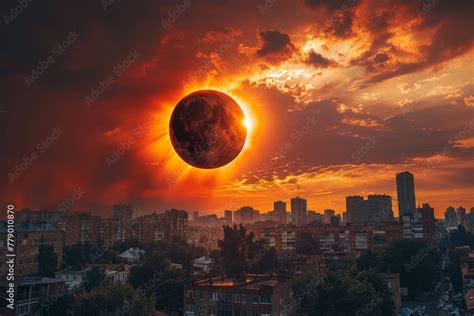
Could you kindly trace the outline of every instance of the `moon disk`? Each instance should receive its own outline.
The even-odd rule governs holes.
[[[247,129],[245,125],[245,115],[236,101],[226,94],[213,90],[199,90],[185,96],[178,103],[172,113],[169,126],[170,139],[177,154],[187,163],[197,168],[208,169],[219,168],[233,161],[239,154],[244,146],[247,133]]]

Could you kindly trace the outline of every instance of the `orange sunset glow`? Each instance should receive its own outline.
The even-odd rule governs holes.
[[[306,197],[309,210],[335,209],[337,214],[345,211],[345,196],[389,193],[397,216],[395,174],[408,170],[415,175],[417,204],[428,203],[434,207],[436,217],[442,217],[448,206],[474,207],[474,88],[473,1],[441,1],[424,11],[420,1],[361,0],[355,1],[278,0],[265,5],[252,1],[193,1],[178,17],[168,20],[178,2],[140,0],[140,4],[117,1],[105,11],[96,3],[86,3],[77,11],[58,1],[49,15],[56,17],[54,24],[35,7],[27,8],[19,19],[29,17],[38,25],[33,30],[18,22],[7,26],[21,35],[8,38],[8,48],[2,49],[3,88],[9,93],[0,109],[3,178],[0,192],[1,200],[32,209],[53,208],[79,188],[85,192],[73,209],[106,214],[114,203],[131,203],[146,212],[175,208],[217,214],[249,204],[263,213],[272,210],[274,200],[287,201],[297,195]],[[247,133],[243,148],[236,158],[224,166],[211,169],[196,168],[185,162],[176,152],[170,137],[170,116],[182,98],[198,90],[216,90],[233,98],[244,112]],[[79,34],[59,55],[54,48],[68,39],[68,33],[57,29],[56,23]],[[40,70],[49,56],[54,60]]]

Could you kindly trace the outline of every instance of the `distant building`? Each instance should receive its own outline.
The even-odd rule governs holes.
[[[292,223],[296,224],[297,225],[302,225],[306,224],[307,220],[307,200],[299,197],[295,197],[291,199],[291,211]]]
[[[402,226],[397,224],[383,224],[379,225],[357,225],[341,226],[331,225],[317,226],[291,226],[269,227],[264,229],[262,235],[262,239],[265,239],[270,247],[275,247],[277,253],[295,253],[296,249],[296,237],[299,233],[304,232],[310,233],[315,241],[321,253],[341,251],[346,253],[381,248],[394,241],[402,239],[403,235]]]
[[[55,274],[55,278],[64,282],[67,290],[72,291],[79,288],[82,285],[86,278],[88,272],[89,272],[93,269],[90,266],[80,270],[74,270],[70,268],[60,271],[56,272]]]
[[[331,209],[325,209],[323,215],[323,223],[326,224],[330,224],[331,222],[331,217],[334,216],[335,216],[335,211]]]
[[[308,210],[307,215],[307,222],[313,224],[322,224],[323,222],[323,214],[317,213],[316,211]]]
[[[448,207],[445,213],[445,227],[448,229],[457,227],[457,216],[456,212],[454,208],[450,206],[451,207]]]
[[[18,276],[30,275],[38,273],[38,265],[37,258],[40,246],[45,245],[51,246],[57,256],[57,267],[61,266],[63,259],[63,251],[65,243],[65,232],[57,227],[45,222],[27,222],[19,223],[17,222],[15,226],[15,252],[16,256],[15,275]],[[6,243],[7,239],[7,227],[5,223],[0,223],[0,254],[1,258],[0,267],[0,276],[6,275],[8,268],[6,263],[8,258],[7,256],[8,252]]]
[[[339,226],[341,223],[341,216],[339,215],[334,215],[330,217],[330,225],[333,226]]]
[[[66,245],[83,244],[90,244],[93,246],[97,246],[99,227],[100,223],[102,219],[98,216],[94,216],[89,213],[82,212],[75,212],[67,215],[66,220],[66,241],[65,239]]]
[[[424,239],[423,231],[423,227],[421,213],[416,211],[412,213],[405,213],[405,214],[402,219],[403,227],[403,238],[406,239]]]
[[[399,217],[403,220],[404,215],[414,213],[416,210],[416,201],[415,192],[414,177],[412,173],[408,172],[403,172],[396,175],[397,193],[398,205],[399,213]]]
[[[133,207],[127,204],[116,204],[118,205],[113,205],[113,209],[112,216],[113,218],[122,219],[132,219],[133,217]]]
[[[457,224],[460,225],[464,226],[466,229],[466,210],[465,208],[460,206],[456,209],[457,217]]]
[[[252,207],[250,206],[243,206],[234,212],[234,223],[241,224],[247,224],[252,223],[258,220],[259,214],[259,212]]]
[[[227,225],[231,225],[233,221],[232,215],[232,211],[228,210],[225,210],[224,213],[224,218],[225,222]]]
[[[436,227],[434,214],[434,210],[428,203],[422,205],[422,207],[417,209],[417,211],[421,214],[421,218],[423,231],[423,238],[428,241],[434,242],[435,241],[436,231]]]
[[[369,195],[366,200],[360,196],[350,196],[346,197],[347,223],[354,224],[369,224],[392,223],[394,219],[392,207],[391,196],[385,195]]]
[[[186,240],[187,236],[188,222],[188,216],[187,212],[183,210],[172,209],[165,212],[167,227],[169,230],[169,236],[168,240],[170,241],[176,238]]]
[[[130,264],[135,263],[139,263],[144,256],[145,254],[145,250],[138,248],[129,248],[122,252],[118,257],[119,258],[123,261]]]
[[[53,225],[61,229],[65,230],[66,226],[66,217],[67,213],[63,211],[52,211],[47,209],[43,209],[38,211],[32,211],[29,209],[22,209],[20,212],[16,213],[16,222],[45,222]]]
[[[185,285],[184,294],[184,316],[201,315],[257,315],[262,316],[281,315],[296,316],[297,308],[297,300],[292,294],[292,287],[295,281],[282,277],[267,275],[247,275],[245,281],[240,282],[224,276],[200,280]]]
[[[198,219],[199,217],[199,212],[197,211],[193,211],[192,215],[192,219],[195,223]]]
[[[274,220],[281,224],[286,224],[287,222],[287,216],[286,203],[282,201],[278,201],[274,202],[274,207],[273,211],[274,215]]]

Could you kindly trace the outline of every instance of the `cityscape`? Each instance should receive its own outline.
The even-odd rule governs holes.
[[[395,217],[392,208],[392,197],[385,194],[346,197],[346,210],[340,214],[330,208],[320,212],[308,210],[306,198],[298,196],[291,198],[288,209],[285,201],[275,201],[273,211],[262,213],[250,206],[224,211],[223,216],[175,209],[141,215],[132,205],[114,204],[110,218],[64,208],[60,211],[44,209],[35,211],[28,209],[16,210],[14,234],[9,229],[9,221],[3,223],[0,231],[2,262],[0,269],[2,278],[14,275],[17,285],[14,295],[17,315],[40,313],[46,315],[87,314],[108,311],[115,315],[143,314],[152,315],[314,315],[330,311],[348,316],[355,307],[358,315],[375,315],[402,314],[408,310],[420,315],[450,312],[474,313],[474,253],[469,249],[474,242],[474,206],[468,214],[464,207],[447,207],[444,219],[435,219],[434,210],[428,203],[416,207],[415,177],[407,170],[395,176],[399,216]],[[364,283],[360,298],[351,297],[350,288],[355,281]],[[14,254],[14,274],[8,262],[12,245]],[[111,300],[115,294],[124,299],[116,307]],[[346,300],[344,306],[331,305],[330,300]],[[326,290],[328,280],[343,282]],[[8,313],[8,295],[0,312]],[[331,295],[323,300],[320,295]]]
[[[474,315],[474,49],[473,0],[198,0],[100,0],[60,1],[5,0],[0,2],[0,85],[2,100],[0,107],[0,316],[464,316]]]

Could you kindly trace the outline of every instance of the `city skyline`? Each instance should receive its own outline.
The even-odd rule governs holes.
[[[296,1],[220,3],[208,0],[188,4],[142,0],[137,4],[111,3],[104,8],[96,4],[66,8],[64,3],[53,1],[48,16],[39,4],[31,3],[7,25],[8,43],[2,54],[8,65],[2,76],[7,97],[0,110],[2,156],[1,160],[0,199],[31,208],[52,207],[66,199],[78,188],[86,193],[75,205],[99,212],[118,202],[127,202],[143,209],[165,209],[173,207],[214,212],[249,204],[261,210],[270,209],[275,196],[287,200],[296,195],[306,196],[310,208],[343,210],[345,196],[389,193],[395,200],[394,174],[407,170],[416,175],[417,204],[431,203],[438,218],[449,205],[473,205],[474,118],[472,68],[473,40],[469,33],[458,31],[471,28],[472,1],[440,1],[428,6],[416,1]],[[217,90],[233,98],[245,114],[246,138],[242,150],[234,160],[220,168],[204,169],[192,167],[176,153],[169,136],[171,113],[181,99],[192,92],[205,89]],[[49,16],[58,16],[57,26],[51,27]]]
[[[97,215],[105,216],[109,211],[113,211],[114,207],[121,204],[131,204],[134,208],[139,210],[142,214],[141,215],[157,212],[164,212],[171,209],[183,209],[191,215],[197,211],[201,215],[224,215],[226,210],[234,212],[242,207],[249,206],[256,209],[262,214],[266,214],[274,211],[274,208],[266,207],[260,208],[251,203],[247,204],[237,205],[233,208],[225,208],[217,210],[204,210],[193,208],[187,209],[176,205],[166,208],[154,208],[144,209],[132,203],[118,201],[109,206],[105,212],[102,208],[99,213],[95,213],[96,209],[81,208],[76,205],[80,198],[76,200],[70,199],[73,203],[68,211],[72,213],[75,212],[92,212]],[[322,215],[326,209],[334,210],[337,215],[341,215],[347,211],[346,202],[346,198],[351,197],[375,196],[380,195],[382,196],[387,195],[391,198],[391,209],[395,217],[399,217],[397,193],[397,185],[398,173],[395,179],[395,194],[393,195],[382,192],[365,192],[358,194],[351,194],[344,197],[341,203],[336,204],[344,206],[342,208],[320,207],[313,207],[314,203],[313,200],[299,194],[284,199],[280,197],[275,197],[271,203],[275,208],[275,203],[280,202],[284,202],[288,206],[287,213],[291,218],[291,201],[295,198],[303,198],[307,204],[305,207],[308,211],[315,211]],[[447,208],[438,208],[433,202],[416,199],[415,210],[424,204],[428,204],[434,208],[435,219],[444,219],[446,210],[451,207],[457,208],[461,207],[469,209],[473,207],[470,205],[464,205],[446,204]],[[65,204],[65,200],[52,207],[46,207],[42,206],[38,207],[23,206],[19,209],[34,209],[39,210],[44,209],[57,210],[65,210],[59,206]],[[404,171],[399,174],[412,174],[408,171]],[[415,190],[415,197],[420,194]],[[416,184],[417,178],[414,180]],[[413,182],[413,174],[412,179]]]

